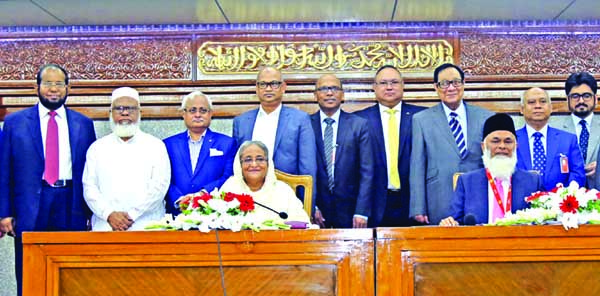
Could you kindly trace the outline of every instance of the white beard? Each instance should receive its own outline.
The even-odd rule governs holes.
[[[121,138],[128,138],[132,137],[136,134],[139,129],[139,123],[140,121],[138,117],[138,121],[134,123],[126,124],[115,123],[112,117],[111,113],[109,117],[110,127],[114,134]]]
[[[512,175],[516,169],[517,157],[515,151],[513,151],[512,156],[508,157],[503,155],[497,155],[492,158],[491,155],[491,151],[484,146],[483,156],[482,157],[484,166],[489,170],[492,176],[497,177],[503,179],[509,179]]]

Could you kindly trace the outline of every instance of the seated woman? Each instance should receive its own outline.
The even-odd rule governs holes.
[[[290,186],[281,181],[277,180],[272,162],[269,156],[267,147],[261,141],[246,141],[240,147],[235,157],[233,167],[234,175],[227,180],[220,189],[221,192],[230,192],[238,194],[248,194],[252,196],[255,201],[273,209],[278,212],[285,212],[288,216],[287,221],[300,221],[310,223],[309,218],[303,208],[302,202],[298,199]],[[274,212],[255,204],[255,214],[259,220],[279,219],[279,215]]]

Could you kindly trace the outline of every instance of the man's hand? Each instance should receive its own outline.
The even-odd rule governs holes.
[[[127,213],[128,212],[117,212],[115,211],[110,214],[107,220],[109,224],[114,231],[125,231],[130,228],[134,221],[133,221]]]
[[[353,218],[353,228],[366,228],[367,226],[367,220],[361,217],[355,216]]]
[[[14,221],[12,217],[5,217],[0,220],[0,234],[1,232],[0,238],[7,234],[14,237],[15,235],[13,224]]]
[[[596,171],[597,163],[598,162],[594,161],[585,166],[585,172],[587,177],[594,175]]]
[[[315,210],[314,219],[314,223],[318,225],[319,225],[320,228],[325,228],[325,224],[324,223],[325,219],[322,214],[320,210],[318,208]]]
[[[450,216],[446,218],[442,220],[441,220],[439,225],[442,226],[459,226],[459,224],[456,220],[452,219],[454,218]]]
[[[415,215],[414,219],[418,222],[424,224],[429,224],[428,216],[426,215]]]

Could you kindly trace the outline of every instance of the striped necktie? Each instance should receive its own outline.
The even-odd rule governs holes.
[[[450,112],[451,120],[450,118],[449,124],[451,131],[457,145],[460,155],[461,159],[465,158],[467,154],[466,144],[462,129],[460,124],[458,120],[457,119],[458,114],[454,112]]]
[[[323,120],[326,124],[324,135],[324,149],[326,160],[327,171],[328,179],[328,187],[331,192],[334,186],[333,163],[333,152],[334,148],[333,137],[333,128],[332,126],[335,121],[334,119],[328,117]]]

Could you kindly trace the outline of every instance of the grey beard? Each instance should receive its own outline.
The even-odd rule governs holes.
[[[503,155],[498,155],[491,158],[491,152],[486,147],[483,152],[482,158],[484,165],[490,172],[494,177],[498,177],[504,179],[510,179],[516,168],[517,158],[514,150],[511,157],[507,157]]]

